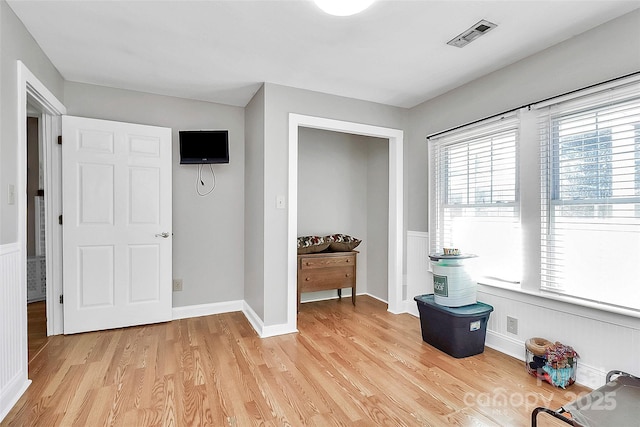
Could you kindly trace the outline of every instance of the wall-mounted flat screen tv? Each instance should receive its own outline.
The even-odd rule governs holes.
[[[201,164],[224,163],[229,163],[228,130],[200,130],[198,131],[179,131],[180,157],[180,164]]]

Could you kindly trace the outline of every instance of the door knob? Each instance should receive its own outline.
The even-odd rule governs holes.
[[[155,234],[155,238],[156,237],[168,238],[170,235],[170,233],[169,232],[161,232],[163,233]]]

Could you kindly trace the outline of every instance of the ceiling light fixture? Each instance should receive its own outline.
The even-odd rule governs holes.
[[[314,0],[317,6],[326,13],[336,16],[350,16],[361,12],[370,6],[374,0]]]
[[[447,43],[452,46],[458,47],[460,48],[465,46],[474,40],[490,31],[498,25],[485,20],[481,20],[470,28],[465,31],[454,38]]]

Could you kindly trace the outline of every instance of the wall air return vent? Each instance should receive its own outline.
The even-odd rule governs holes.
[[[485,20],[481,20],[470,28],[460,34],[451,40],[446,44],[460,48],[465,46],[482,35],[485,34],[497,26],[496,24],[490,22]]]

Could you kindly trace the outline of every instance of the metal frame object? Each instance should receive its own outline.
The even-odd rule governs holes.
[[[640,378],[625,372],[614,369],[607,374],[606,379],[607,383],[601,387],[556,410],[544,407],[538,407],[533,410],[531,417],[531,427],[537,427],[537,417],[539,413],[544,412],[570,425],[578,427],[601,427],[634,425],[640,418]],[[570,414],[570,418],[562,414]]]

